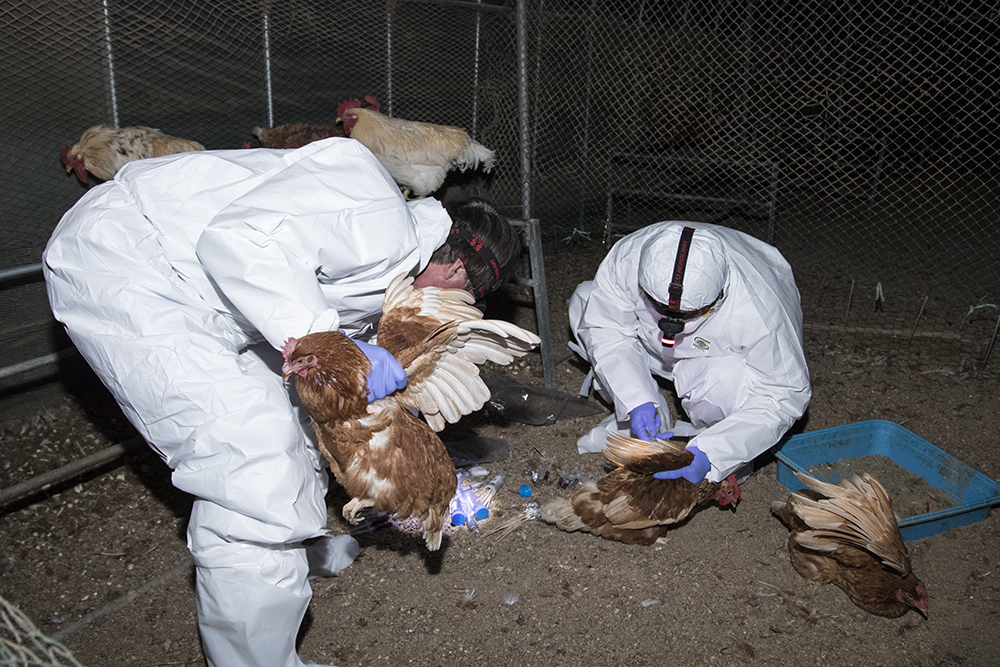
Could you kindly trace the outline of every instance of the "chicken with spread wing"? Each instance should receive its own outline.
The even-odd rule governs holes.
[[[167,135],[156,129],[140,126],[120,128],[98,125],[86,130],[74,146],[62,149],[60,156],[67,172],[74,171],[78,179],[85,184],[89,182],[88,173],[104,181],[112,180],[118,171],[126,164],[135,160],[159,157],[180,153],[205,150],[203,145],[195,141]]]
[[[286,379],[294,375],[297,391],[313,422],[321,452],[328,460],[335,477],[352,499],[342,510],[348,521],[357,522],[359,510],[369,506],[405,518],[414,516],[420,521],[428,550],[439,550],[450,501],[456,492],[456,471],[437,432],[483,406],[490,395],[477,366],[487,361],[505,365],[527,353],[541,341],[535,334],[502,320],[484,320],[467,291],[432,287],[413,289],[413,279],[401,275],[391,282],[385,294],[377,342],[396,358],[407,374],[407,387],[370,403],[367,399],[366,379],[372,365],[350,337],[335,331],[311,334],[285,342],[283,374]],[[425,422],[414,413],[424,413]]]
[[[734,506],[740,497],[740,488],[734,475],[720,482],[703,481],[696,485],[682,478],[666,480],[654,478],[654,473],[683,468],[692,462],[694,455],[681,444],[665,440],[644,441],[611,433],[603,452],[606,458],[617,467],[596,482],[588,482],[570,496],[557,498],[541,508],[540,518],[566,531],[581,530],[621,542],[647,546],[652,544],[672,527],[714,500],[721,506]]]
[[[372,152],[398,184],[413,196],[426,196],[440,188],[450,170],[464,171],[481,167],[488,173],[494,164],[494,151],[471,139],[468,133],[461,128],[393,118],[380,113],[377,98],[366,96],[369,108],[364,108],[357,99],[342,102],[338,107],[337,114],[346,135],[360,142]]]
[[[796,472],[797,478],[809,488],[791,494],[787,500],[773,502],[771,509],[791,530],[788,546],[793,568],[809,582],[815,584],[833,583],[842,589],[858,607],[871,614],[892,618],[900,617],[913,608],[926,617],[928,600],[926,587],[915,575],[885,488],[871,475],[864,473],[830,484]]]

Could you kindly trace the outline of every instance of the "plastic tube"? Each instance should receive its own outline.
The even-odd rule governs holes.
[[[483,503],[487,505],[490,503],[495,496],[498,490],[503,484],[506,478],[506,473],[500,473],[489,481],[482,490],[480,497]]]
[[[464,511],[466,518],[473,517],[477,520],[484,520],[489,517],[489,510],[483,504],[474,490],[461,487],[458,495],[460,502],[460,508]]]
[[[462,492],[461,488],[460,487],[457,494],[450,500],[449,508],[452,524],[456,526],[460,526],[466,524],[466,514],[461,506],[460,499]]]

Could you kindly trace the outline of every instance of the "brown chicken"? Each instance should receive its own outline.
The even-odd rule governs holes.
[[[427,548],[432,551],[439,549],[445,520],[449,517],[448,506],[456,490],[456,471],[436,431],[483,406],[490,395],[476,365],[489,361],[505,365],[528,352],[540,342],[537,335],[501,320],[483,320],[481,312],[472,305],[473,298],[463,290],[412,287],[413,279],[399,276],[391,282],[385,294],[377,344],[391,352],[407,373],[407,387],[379,400],[367,402],[366,378],[371,367],[364,353],[345,335],[335,331],[311,334],[285,342],[283,374],[286,379],[295,374],[296,388],[316,431],[320,450],[329,461],[334,475],[352,499],[342,510],[346,520],[356,524],[359,510],[369,506],[398,515],[401,520],[414,515],[421,523]],[[414,415],[423,412],[426,422]]]
[[[472,140],[466,131],[460,128],[392,118],[380,114],[378,100],[368,95],[365,99],[373,108],[363,108],[357,99],[342,102],[338,107],[338,120],[342,121],[345,134],[361,143],[375,155],[397,183],[411,195],[419,197],[428,195],[441,187],[449,171],[456,169],[463,171],[480,167],[489,173],[494,161],[494,151]]]
[[[771,510],[791,529],[789,544],[792,565],[799,574],[812,584],[834,584],[841,588],[858,607],[871,614],[892,618],[900,617],[912,608],[927,616],[928,598],[925,586],[915,575],[886,491],[876,479],[866,473],[841,480],[839,484],[830,484],[796,472],[798,479],[809,488],[791,494],[787,500],[773,502]]]
[[[262,147],[276,149],[292,149],[301,147],[315,141],[331,137],[346,137],[342,121],[334,123],[295,123],[269,127],[254,127],[252,132],[259,141]],[[360,106],[366,108],[377,108],[377,100],[369,96],[368,101]]]
[[[86,130],[77,144],[69,148],[63,148],[60,155],[67,172],[73,170],[82,183],[88,183],[88,173],[104,181],[113,179],[118,170],[126,164],[135,160],[165,156],[184,152],[205,150],[204,146],[197,142],[164,134],[158,130],[142,126],[120,128],[98,125]]]
[[[334,123],[320,124],[294,123],[271,127],[254,127],[252,132],[259,141],[262,147],[276,149],[292,149],[304,146],[315,141],[331,137],[346,137],[342,124]]]
[[[611,433],[602,453],[618,467],[597,481],[585,483],[580,490],[567,497],[560,497],[541,508],[540,519],[567,531],[581,530],[625,543],[649,546],[666,533],[669,529],[714,499],[720,506],[735,505],[740,496],[740,489],[734,475],[721,482],[703,481],[697,486],[684,479],[662,480],[652,477],[655,472],[679,469],[690,464],[694,456],[682,444],[660,440],[648,442]]]

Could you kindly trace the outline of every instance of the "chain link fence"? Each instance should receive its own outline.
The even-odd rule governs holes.
[[[159,2],[138,0],[30,1],[0,5],[0,49],[6,104],[0,106],[0,165],[5,186],[0,197],[1,367],[9,367],[69,346],[52,321],[39,275],[30,273],[59,217],[86,191],[60,164],[58,154],[92,124],[147,125],[221,150],[256,144],[251,128],[297,122],[331,123],[341,100],[374,94],[390,116],[463,127],[498,154],[492,174],[453,174],[439,196],[481,195],[495,202],[513,218],[540,218],[552,253],[575,238],[613,240],[647,223],[670,218],[710,221],[740,229],[775,244],[792,263],[801,289],[807,330],[919,356],[947,357],[983,367],[1000,318],[1000,245],[997,173],[1000,15],[996,3],[908,1],[816,3],[737,1],[402,0]],[[45,367],[0,378],[0,401],[44,391]]]

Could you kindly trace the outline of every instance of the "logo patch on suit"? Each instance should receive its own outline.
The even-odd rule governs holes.
[[[693,343],[695,347],[701,350],[709,350],[710,346],[710,341],[700,337],[695,336]]]

